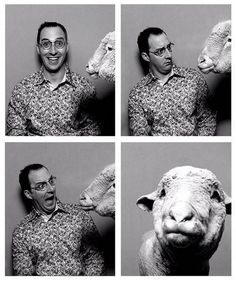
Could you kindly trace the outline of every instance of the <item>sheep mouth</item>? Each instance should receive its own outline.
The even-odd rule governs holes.
[[[83,210],[88,211],[94,210],[96,208],[93,206],[86,206],[79,204],[79,205]]]
[[[97,79],[99,76],[98,72],[92,72],[94,73],[89,73],[89,74],[93,79]]]
[[[186,248],[191,245],[196,241],[198,240],[198,236],[192,235],[187,234],[182,232],[173,232],[166,234],[166,236],[167,241],[174,247],[177,248]]]

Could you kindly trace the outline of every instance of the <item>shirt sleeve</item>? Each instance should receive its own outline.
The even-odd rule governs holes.
[[[35,267],[33,264],[28,248],[27,243],[22,235],[18,232],[14,231],[13,233],[12,240],[12,260],[14,275],[25,276],[30,276],[35,275]]]
[[[148,123],[147,119],[145,116],[143,108],[140,99],[139,94],[134,88],[130,93],[129,97],[128,106],[129,126],[130,134],[134,136],[141,136],[150,135],[151,131],[151,127]]]
[[[86,213],[86,217],[84,221],[85,222],[83,230],[82,244],[81,249],[82,254],[83,266],[84,271],[83,274],[87,276],[97,276],[104,275],[105,269],[103,252],[101,248],[101,238],[95,225],[92,219],[88,213]]]
[[[24,97],[26,94],[26,90],[22,84],[18,83],[15,87],[12,93],[12,95],[8,106],[7,123],[7,129],[6,133],[7,135],[16,136],[23,136],[27,134],[26,127],[26,119],[25,112]]]
[[[197,126],[198,130],[197,135],[202,136],[211,136],[215,135],[216,129],[216,112],[212,107],[211,103],[210,102],[209,90],[207,84],[205,80],[201,74],[199,74],[198,86],[198,90],[197,111]]]

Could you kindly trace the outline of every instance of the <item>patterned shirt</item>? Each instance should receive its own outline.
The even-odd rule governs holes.
[[[90,106],[96,102],[95,94],[95,90],[91,83],[86,79],[78,74],[70,71],[67,65],[65,78],[56,88],[52,89],[51,83],[45,78],[42,67],[39,71],[25,78],[15,86],[9,104],[7,122],[7,135],[12,135],[16,136],[23,135],[31,136],[36,135],[48,135],[63,136],[76,135],[80,136],[87,135],[100,135],[100,129],[98,123],[95,119]]]
[[[216,113],[208,107],[207,103],[209,98],[207,85],[202,75],[197,71],[193,69],[173,66],[172,74],[163,85],[159,80],[150,73],[145,76],[132,90],[129,97],[129,125],[131,135],[138,135],[181,136],[202,135],[200,136],[214,135],[216,128]]]
[[[16,228],[13,233],[12,240],[12,246],[13,268],[15,275],[102,275],[104,272],[104,263],[103,254],[99,247],[100,237],[93,221],[89,214],[81,209],[78,205],[72,204],[63,204],[58,201],[57,204],[58,207],[47,222],[39,212],[34,209],[28,214]]]

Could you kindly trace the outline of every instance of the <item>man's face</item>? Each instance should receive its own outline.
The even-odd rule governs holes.
[[[170,42],[165,33],[158,35],[151,34],[148,39],[149,47],[149,52],[145,54],[147,55],[145,60],[149,62],[149,67],[162,74],[167,74],[171,71],[173,63],[172,62],[172,53],[166,48],[169,46]],[[164,55],[159,56],[157,55],[159,51],[159,50],[163,50],[163,47],[165,50],[163,54]]]
[[[28,176],[31,189],[27,196],[28,198],[33,200],[34,205],[37,210],[44,214],[48,214],[52,213],[55,209],[56,205],[56,190],[55,186],[51,185],[49,182],[51,181],[52,177],[52,176],[47,169],[43,167],[43,168],[36,170],[34,170],[30,171]],[[42,183],[47,183],[46,189],[41,191],[36,189],[34,189]]]
[[[60,27],[45,27],[47,28],[43,28],[40,34],[40,40],[38,45],[37,46],[37,51],[40,57],[45,68],[48,72],[58,72],[64,66],[65,60],[68,50],[68,45],[66,41],[65,35],[63,31]],[[46,50],[43,46],[47,46]],[[64,42],[64,46],[63,46],[63,42]]]

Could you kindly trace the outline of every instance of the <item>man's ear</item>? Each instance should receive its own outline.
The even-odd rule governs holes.
[[[40,52],[38,44],[37,43],[36,48],[38,55],[40,55]]]
[[[223,191],[225,199],[224,198],[226,209],[226,214],[232,215],[231,214],[231,197],[229,196]]]
[[[27,199],[32,200],[32,196],[30,191],[28,190],[24,190],[24,194]]]
[[[153,207],[153,204],[157,196],[157,191],[155,191],[149,194],[145,195],[144,195],[139,198],[136,203],[139,208],[145,211],[151,212]]]
[[[142,52],[141,55],[142,59],[147,62],[151,62],[150,61],[149,55],[145,52]]]

